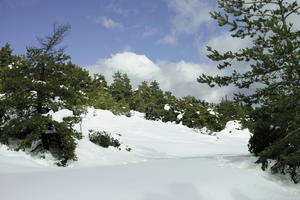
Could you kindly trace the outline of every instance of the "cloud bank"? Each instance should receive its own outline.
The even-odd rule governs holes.
[[[166,35],[159,41],[160,43],[169,44],[173,45],[177,43],[177,38],[182,35],[191,35],[197,33],[202,25],[212,21],[209,12],[213,9],[211,5],[207,1],[191,0],[167,0],[169,10],[174,13],[174,15],[171,22],[171,26],[170,33]]]
[[[171,91],[175,96],[180,97],[191,95],[196,96],[197,98],[211,102],[217,102],[226,95],[233,93],[233,87],[215,88],[210,88],[204,84],[197,83],[197,77],[203,73],[211,75],[220,74],[214,65],[205,63],[199,64],[182,61],[178,62],[158,61],[156,62],[152,61],[144,55],[139,55],[133,52],[121,52],[113,55],[109,58],[99,60],[96,64],[86,67],[90,72],[91,74],[100,73],[104,75],[111,84],[113,73],[119,71],[128,75],[134,88],[135,88],[143,81],[150,81],[157,80],[160,84],[161,88],[166,91]]]
[[[104,16],[100,16],[99,18],[98,16],[97,22],[101,24],[104,27],[108,29],[122,29],[123,27],[124,26],[120,23],[108,18]]]

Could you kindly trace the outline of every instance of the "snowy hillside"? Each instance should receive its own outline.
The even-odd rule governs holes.
[[[116,116],[108,111],[90,109],[82,123],[75,128],[82,129],[85,137],[78,142],[77,152],[78,160],[66,168],[59,168],[52,164],[51,156],[45,160],[35,159],[23,152],[17,152],[9,151],[4,145],[0,146],[0,193],[1,199],[10,200],[91,200],[95,199],[116,200],[217,200],[248,200],[252,199],[259,200],[271,199],[276,200],[300,200],[300,185],[294,185],[285,177],[274,176],[262,171],[259,166],[254,164],[255,158],[248,153],[247,145],[250,134],[248,130],[239,130],[239,123],[234,121],[229,122],[224,130],[213,136],[202,134],[197,131],[177,124],[143,120],[143,114],[135,112],[132,117]],[[122,143],[121,150],[114,148],[102,148],[90,142],[87,137],[89,129],[110,131]],[[54,115],[57,121],[68,112],[62,112]],[[133,149],[129,152],[125,148]]]

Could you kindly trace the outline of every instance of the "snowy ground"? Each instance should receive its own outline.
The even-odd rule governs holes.
[[[238,123],[230,122],[227,128],[214,136],[204,135],[194,130],[181,125],[144,120],[141,113],[135,113],[134,117],[114,116],[110,111],[90,110],[85,117],[81,127],[83,132],[87,136],[89,129],[100,130],[105,130],[116,134],[115,137],[120,139],[122,144],[121,151],[115,148],[104,149],[91,143],[86,136],[79,141],[77,151],[78,161],[73,163],[67,168],[59,168],[53,165],[51,159],[43,160],[35,159],[23,152],[16,152],[8,151],[5,146],[0,146],[0,198],[6,200],[81,200],[85,199],[130,200],[250,200],[300,200],[300,185],[293,185],[286,177],[274,176],[260,170],[259,166],[252,163],[256,160],[247,152],[247,144],[250,133],[246,130],[237,130]],[[131,152],[125,151],[129,146],[132,150]],[[55,117],[60,119],[61,113]]]

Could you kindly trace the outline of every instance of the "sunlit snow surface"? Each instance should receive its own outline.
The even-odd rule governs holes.
[[[122,142],[121,150],[114,148],[104,149],[93,144],[85,137],[79,141],[77,151],[78,161],[72,163],[66,168],[59,168],[52,164],[53,160],[49,154],[45,160],[35,159],[23,152],[16,152],[10,151],[4,146],[0,146],[0,199],[7,200],[95,200],[101,199],[110,200],[241,200],[300,200],[300,186],[292,184],[285,176],[274,176],[260,170],[260,166],[253,164],[256,159],[247,152],[247,145],[250,134],[247,130],[238,130],[239,124],[233,121],[227,124],[226,129],[213,136],[201,134],[197,131],[178,124],[144,120],[142,113],[134,113],[133,117],[117,116],[108,111],[90,109],[84,119],[82,124],[75,127],[87,135],[89,129],[109,131]],[[60,121],[62,117],[70,115],[68,111],[52,114],[56,120]],[[132,150],[131,152],[125,151],[129,146]]]

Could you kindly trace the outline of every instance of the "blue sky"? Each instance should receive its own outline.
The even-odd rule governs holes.
[[[72,29],[63,42],[67,47],[67,52],[72,58],[72,62],[88,70],[92,73],[100,73],[105,75],[108,81],[112,81],[112,74],[117,71],[128,73],[134,88],[142,81],[158,81],[162,89],[171,91],[178,97],[190,95],[212,102],[216,102],[226,95],[230,97],[236,89],[232,87],[212,89],[205,85],[197,83],[197,77],[203,73],[212,75],[227,74],[216,69],[216,63],[211,62],[206,55],[205,46],[209,45],[221,51],[231,50],[236,51],[240,48],[249,45],[249,40],[238,40],[230,37],[229,33],[223,28],[218,27],[215,21],[211,19],[209,12],[217,9],[216,0],[0,0],[0,47],[8,42],[17,54],[24,54],[27,46],[37,45],[36,36],[42,37],[51,33],[54,23],[71,25]]]
[[[0,23],[1,27],[0,36],[1,39],[0,43],[1,47],[6,42],[10,43],[17,53],[24,53],[25,47],[36,44],[35,36],[43,36],[51,32],[53,23],[66,24],[72,25],[72,30],[62,43],[68,46],[67,52],[72,56],[72,61],[79,65],[87,65],[95,63],[99,58],[103,58],[122,51],[133,51],[139,54],[144,54],[152,60],[166,60],[175,62],[182,60],[193,62],[199,62],[207,58],[199,54],[199,45],[204,44],[213,34],[216,30],[215,25],[212,20],[196,23],[193,28],[187,26],[187,30],[176,30],[176,25],[174,19],[180,15],[179,10],[182,3],[173,4],[177,1],[167,0],[55,0],[0,0]],[[191,1],[181,0],[181,2],[187,1],[186,5],[191,4],[198,4],[213,8],[214,1],[204,0]],[[176,34],[176,44],[171,44],[167,42],[163,42],[164,36]],[[182,16],[188,22],[190,16]],[[184,19],[178,19],[179,23],[185,22]],[[203,9],[198,12],[204,12]]]

